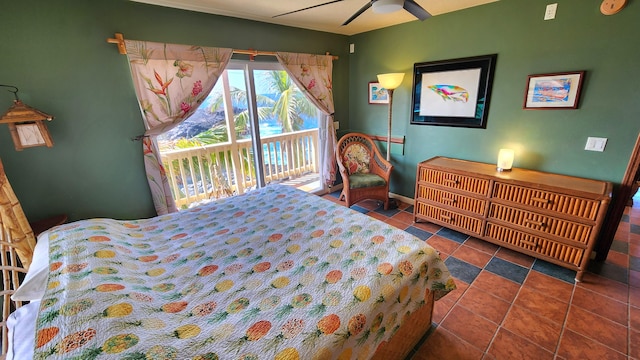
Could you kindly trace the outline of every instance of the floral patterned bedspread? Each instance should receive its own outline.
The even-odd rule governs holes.
[[[35,359],[198,359],[365,359],[372,355],[380,343],[391,337],[407,314],[423,304],[426,289],[433,290],[437,299],[456,287],[449,272],[433,248],[405,232],[329,201],[286,186],[277,185],[177,213],[143,220],[123,221],[108,219],[83,220],[58,227],[50,233],[50,272],[47,290],[38,315],[35,351]]]

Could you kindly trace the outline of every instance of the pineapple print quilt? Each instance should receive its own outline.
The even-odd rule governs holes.
[[[449,272],[434,249],[407,233],[342,206],[286,186],[277,185],[177,213],[139,220],[90,219],[63,225],[50,232],[50,275],[38,317],[34,359],[125,359],[134,360],[187,359],[202,360],[225,359],[368,359],[383,341],[387,341],[401,325],[403,318],[423,305],[426,291],[433,291],[437,299],[456,287]]]

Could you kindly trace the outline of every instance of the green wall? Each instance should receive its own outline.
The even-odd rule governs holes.
[[[378,135],[387,135],[387,107],[367,104],[367,82],[376,80],[376,73],[405,72],[404,83],[394,93],[392,136],[406,136],[406,147],[392,146],[392,161],[396,169],[392,178],[391,191],[412,198],[414,194],[415,171],[417,162],[439,155],[491,163],[495,163],[500,147],[513,147],[516,151],[514,166],[610,181],[620,183],[640,128],[640,50],[637,31],[640,20],[640,2],[631,0],[623,11],[613,16],[605,16],[599,13],[600,0],[559,0],[556,20],[543,21],[547,0],[502,0],[490,4],[433,17],[423,22],[418,21],[356,35],[348,40],[355,45],[355,53],[350,55],[350,100],[348,129],[341,124],[341,131],[356,130]],[[486,129],[461,128],[410,124],[413,63],[468,57],[498,53],[496,69]],[[527,75],[577,70],[587,70],[579,110],[522,110]],[[604,153],[583,150],[588,136],[609,138]]]
[[[317,53],[331,52],[341,58],[334,62],[334,91],[340,134],[353,129],[379,135],[386,135],[386,107],[367,103],[367,82],[376,80],[376,73],[405,71],[405,83],[395,92],[393,136],[407,136],[404,148],[395,146],[391,149],[395,170],[390,191],[413,198],[416,163],[437,155],[494,163],[499,148],[510,146],[516,149],[515,166],[620,182],[640,127],[639,110],[640,49],[637,45],[637,25],[640,21],[640,2],[632,1],[618,14],[606,17],[598,12],[600,0],[559,0],[556,20],[543,21],[546,0],[507,0],[349,37],[118,0],[4,1],[0,15],[0,83],[18,86],[22,101],[56,116],[49,126],[56,145],[52,148],[36,148],[15,152],[6,126],[0,126],[0,156],[13,187],[30,219],[34,220],[58,213],[68,213],[72,220],[93,217],[140,218],[155,214],[144,174],[140,143],[129,139],[144,132],[125,57],[105,40],[117,31],[132,39],[226,47]],[[498,53],[495,78],[486,129],[409,125],[413,63]],[[527,74],[587,70],[579,110],[521,110]],[[587,136],[606,137],[609,141],[604,153],[583,151]],[[12,94],[0,89],[0,111],[11,106]],[[355,44],[355,54],[348,54],[348,43]]]
[[[52,0],[3,1],[0,13],[0,84],[16,85],[20,90],[18,95],[25,103],[54,115],[55,119],[48,125],[55,143],[53,148],[32,148],[16,153],[6,125],[0,126],[0,155],[11,183],[29,219],[35,220],[59,213],[67,213],[72,220],[94,217],[109,217],[125,219],[148,217],[155,214],[144,172],[141,143],[129,140],[144,131],[125,55],[118,54],[117,47],[105,41],[119,31],[127,38],[151,41],[262,50],[302,52],[323,54],[327,51],[342,58],[334,63],[334,77],[336,112],[346,114],[348,110],[348,37],[344,36],[130,2],[123,0]],[[0,89],[0,112],[11,106],[13,94]]]

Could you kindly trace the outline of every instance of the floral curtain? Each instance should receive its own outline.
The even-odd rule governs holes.
[[[330,186],[335,182],[336,176],[336,162],[335,157],[336,135],[333,123],[334,105],[332,87],[332,66],[333,57],[330,55],[319,55],[277,52],[276,56],[278,60],[296,84],[317,107],[326,115],[320,125],[319,130],[319,141],[323,143],[323,155],[321,158],[324,180],[326,184]]]
[[[126,40],[125,43],[135,89],[142,113],[146,130],[142,140],[145,168],[156,211],[159,215],[177,211],[171,192],[168,179],[161,161],[156,137],[174,127],[189,117],[206,98],[230,60],[233,50],[226,48],[217,48]]]

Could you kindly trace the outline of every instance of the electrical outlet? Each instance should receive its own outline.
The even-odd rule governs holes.
[[[339,129],[339,121],[335,121],[333,122],[334,126],[334,129],[337,130]]]
[[[588,137],[587,142],[585,146],[585,150],[603,152],[605,148],[607,142],[607,138],[592,137]]]
[[[544,20],[548,20],[555,19],[558,4],[554,3],[552,4],[548,4],[546,7],[545,15],[544,16]]]

